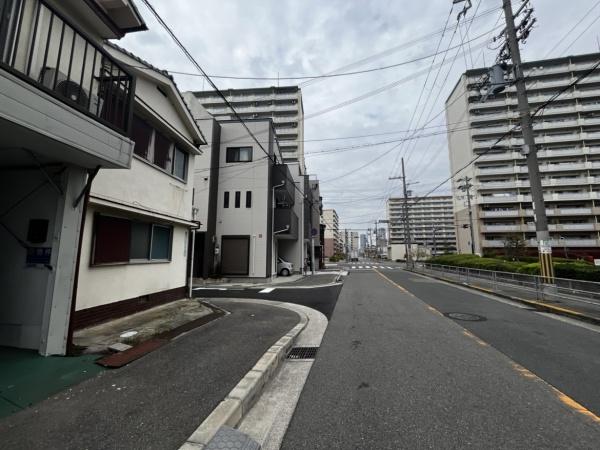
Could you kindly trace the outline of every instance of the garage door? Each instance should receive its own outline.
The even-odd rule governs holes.
[[[224,275],[249,275],[249,236],[222,236],[221,256],[221,270]]]

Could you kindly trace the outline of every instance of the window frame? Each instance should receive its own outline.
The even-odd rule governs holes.
[[[235,209],[239,209],[241,206],[241,191],[235,191],[234,198],[234,207]]]
[[[242,146],[238,147],[226,147],[226,163],[245,163],[253,161],[253,146]],[[249,150],[249,159],[245,160],[241,160],[241,150]]]
[[[245,207],[248,209],[252,208],[252,191],[246,191]]]
[[[229,191],[225,191],[224,193],[223,200],[223,208],[225,209],[229,209],[230,205],[230,193]]]

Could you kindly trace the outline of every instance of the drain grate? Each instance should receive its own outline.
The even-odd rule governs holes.
[[[478,315],[466,313],[454,312],[450,312],[452,313],[445,313],[444,315],[452,319],[464,321],[484,321],[488,320],[485,317]]]
[[[293,347],[287,355],[287,359],[297,360],[310,359],[315,359],[317,353],[318,347]]]

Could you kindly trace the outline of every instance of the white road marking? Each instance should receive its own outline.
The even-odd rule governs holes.
[[[356,269],[356,266],[353,266],[350,268],[355,269]]]
[[[393,269],[394,268],[388,266],[385,268],[389,269]]]
[[[359,269],[363,269],[363,266],[358,266]]]
[[[276,289],[277,288],[265,288],[258,292],[261,293],[269,293]]]
[[[576,320],[568,317],[562,316],[556,314],[537,311],[536,314],[549,318],[555,319],[565,323],[583,328],[600,334],[600,327],[596,325],[591,324]]]
[[[204,287],[195,287],[197,288],[193,288],[193,290],[214,290],[225,291],[228,289],[226,288],[222,288]]]

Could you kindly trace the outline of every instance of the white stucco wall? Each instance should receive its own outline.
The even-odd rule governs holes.
[[[79,285],[76,308],[78,310],[181,287],[186,285],[187,238],[189,230],[184,226],[173,226],[172,258],[170,262],[156,262],[99,266],[90,266],[93,238],[93,217],[98,208],[92,207],[88,208],[86,219],[86,224],[83,237],[79,278]],[[113,210],[101,209],[104,214],[119,214],[124,217],[135,218],[141,218]]]

